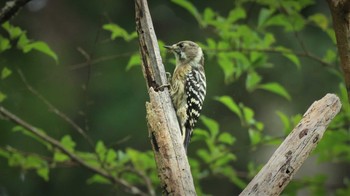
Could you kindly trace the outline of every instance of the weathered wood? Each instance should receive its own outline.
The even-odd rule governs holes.
[[[340,110],[341,106],[341,102],[337,96],[333,94],[328,94],[318,101],[314,102],[307,111],[299,123],[278,148],[267,163],[242,192],[240,195],[279,195],[284,189],[304,162],[321,139],[326,129],[331,121]]]
[[[335,33],[337,42],[337,46],[343,72],[346,87],[348,95],[348,99],[350,102],[350,0],[327,0],[331,13],[333,21],[333,26]]]
[[[162,62],[157,41],[148,7],[146,0],[135,0],[136,18],[136,26],[139,37],[140,49],[143,73],[146,80],[150,98],[150,102],[146,103],[147,115],[149,134],[155,156],[156,163],[163,193],[165,195],[190,195],[196,195],[193,181],[186,153],[182,143],[179,124],[172,104],[169,92],[167,87],[163,88],[158,88],[167,84],[165,69]]]

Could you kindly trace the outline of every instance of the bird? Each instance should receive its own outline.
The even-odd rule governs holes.
[[[201,112],[206,94],[206,77],[204,67],[204,56],[203,51],[199,45],[192,41],[181,41],[172,45],[165,45],[164,47],[175,55],[176,62],[176,66],[170,79],[170,94],[176,113],[180,125],[183,143],[186,152],[192,136],[194,128],[197,122]]]

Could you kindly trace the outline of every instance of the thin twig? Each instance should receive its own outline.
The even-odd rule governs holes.
[[[319,63],[324,66],[331,67],[336,67],[332,64],[331,64],[316,56],[307,52],[301,52],[293,51],[281,50],[273,48],[231,48],[229,49],[208,49],[205,51],[212,52],[230,52],[234,51],[251,52],[259,52],[268,53],[287,54],[294,54],[298,56],[303,57],[309,58]]]
[[[54,162],[53,158],[51,157],[46,156],[39,154],[36,153],[23,151],[12,147],[8,145],[5,147],[0,147],[0,150],[6,151],[10,153],[13,153],[20,154],[23,156],[35,156],[40,158],[41,159],[45,160],[49,165],[48,167],[52,169],[55,168],[59,168],[59,167],[63,168],[63,167],[67,168],[68,167],[79,166],[77,163],[70,160],[69,160],[62,162]],[[50,164],[53,163],[55,164]]]
[[[29,91],[42,101],[49,109],[50,110],[73,127],[77,132],[83,136],[92,147],[94,147],[93,141],[91,139],[79,125],[78,125],[71,119],[65,114],[62,112],[49,101],[33,87],[30,85],[26,79],[26,78],[23,73],[20,69],[17,69],[18,74],[19,74],[21,79]]]
[[[0,14],[0,24],[2,24],[12,18],[18,11],[20,9],[30,1],[31,0],[14,0],[10,1],[7,1],[4,7],[1,9]]]
[[[309,53],[304,42],[300,37],[300,34],[296,31],[294,30],[294,34],[300,46],[301,47],[305,54],[309,54]],[[294,28],[294,26],[292,27]]]
[[[78,156],[66,148],[57,140],[40,131],[40,130],[27,122],[18,117],[6,109],[4,107],[0,106],[0,114],[1,114],[6,117],[11,121],[18,125],[19,125],[26,129],[33,134],[52,145],[53,146],[69,157],[73,161],[85,168],[106,178],[112,182],[112,183],[121,185],[126,191],[136,195],[140,195],[145,196],[148,195],[142,191],[138,188],[130,184],[126,181],[122,179],[117,178],[101,169],[96,167],[91,166]]]
[[[120,54],[106,56],[94,59],[89,62],[85,62],[76,64],[69,66],[70,68],[70,70],[75,70],[86,67],[87,66],[97,64],[102,62],[111,60],[116,59],[121,57],[125,57],[130,56],[135,53],[136,53],[136,51],[134,52],[128,52]]]

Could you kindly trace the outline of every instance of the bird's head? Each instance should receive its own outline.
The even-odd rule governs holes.
[[[190,41],[181,41],[177,43],[172,45],[168,45],[164,46],[165,48],[174,53],[176,60],[176,65],[188,64],[188,63],[194,66],[198,65],[199,64],[203,65],[204,61],[203,53],[201,48],[194,42]]]

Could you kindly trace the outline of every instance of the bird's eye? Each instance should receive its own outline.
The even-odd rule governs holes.
[[[183,43],[179,43],[178,45],[181,49],[182,47],[183,49],[184,45]]]

